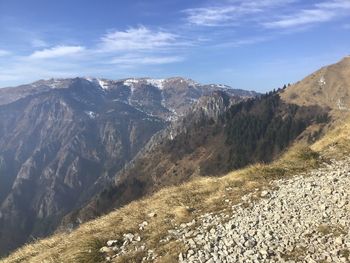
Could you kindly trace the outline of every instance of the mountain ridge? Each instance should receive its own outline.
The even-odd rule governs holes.
[[[334,109],[346,111],[350,109],[350,92],[348,89],[348,84],[350,81],[350,56],[342,58],[339,62],[326,66],[325,66],[304,78],[304,79],[293,84],[291,88],[287,89],[280,94],[283,100],[300,105],[318,105],[323,107],[327,107],[334,110]]]
[[[52,232],[59,223],[61,217],[73,209],[77,209],[93,196],[101,191],[103,186],[109,183],[117,172],[141,150],[154,134],[168,126],[170,122],[180,117],[203,96],[209,96],[214,91],[223,89],[218,86],[203,86],[174,77],[164,84],[165,89],[161,90],[156,82],[149,83],[139,80],[127,85],[122,81],[110,81],[108,89],[102,87],[106,82],[101,83],[96,80],[88,80],[84,78],[42,80],[12,89],[0,89],[0,214],[0,253],[3,253],[26,241],[29,236],[42,236]],[[236,90],[224,89],[231,96],[235,96]]]

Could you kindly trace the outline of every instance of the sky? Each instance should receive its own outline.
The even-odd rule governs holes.
[[[84,76],[114,79],[137,77],[165,78],[175,76],[190,78],[202,83],[226,84],[233,87],[264,92],[299,80],[323,66],[333,63],[350,54],[350,0],[189,0],[43,0],[0,0],[0,87],[14,86],[31,82],[41,79]]]

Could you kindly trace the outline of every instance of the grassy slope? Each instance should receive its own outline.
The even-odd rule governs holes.
[[[173,229],[175,225],[190,221],[198,215],[208,212],[221,211],[227,209],[235,203],[241,202],[241,196],[254,190],[268,187],[271,180],[289,176],[315,168],[321,163],[319,153],[327,157],[340,157],[350,151],[350,121],[338,123],[325,137],[310,147],[298,145],[293,147],[278,160],[269,165],[260,164],[230,173],[222,178],[197,178],[188,183],[175,187],[166,188],[147,198],[133,202],[126,206],[96,220],[84,224],[71,233],[61,233],[45,239],[34,242],[19,249],[1,262],[6,263],[15,262],[97,262],[103,260],[102,255],[97,251],[110,239],[119,239],[124,232],[140,233],[142,240],[148,249],[153,249],[159,257],[158,262],[177,262],[177,255],[185,248],[178,242],[158,243],[167,233],[167,229]],[[124,258],[119,258],[114,262],[138,262],[145,254],[140,252],[127,254]],[[142,233],[138,229],[138,224],[146,220],[150,223]],[[156,212],[158,216],[148,219],[147,213]],[[230,203],[225,202],[226,198],[230,200]]]
[[[338,109],[343,107],[347,108],[350,103],[349,82],[350,84],[350,56],[349,56],[334,64],[324,67],[317,71],[309,75],[301,81],[294,84],[283,92],[281,96],[283,100],[300,105],[318,105],[324,107],[328,107],[332,109]]]

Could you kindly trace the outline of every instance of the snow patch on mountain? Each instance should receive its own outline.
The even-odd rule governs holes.
[[[126,86],[133,88],[134,88],[135,84],[142,84],[151,85],[158,88],[159,89],[163,89],[164,87],[164,85],[165,79],[142,79],[130,78],[132,79],[128,79],[124,80],[123,84]]]
[[[177,81],[176,80],[180,82],[181,83],[185,83],[190,86],[195,86],[193,87],[197,86],[201,85],[201,84],[191,79],[189,79],[178,77],[174,77],[176,78],[171,78],[167,79],[170,81],[173,80]]]
[[[149,85],[155,86],[156,87],[161,90],[164,89],[164,83],[165,79],[146,79],[146,83]]]
[[[139,83],[139,80],[137,79],[132,78],[134,79],[128,79],[123,82],[124,85],[127,86],[132,87],[136,84]]]
[[[104,80],[98,79],[97,78],[98,83],[102,89],[109,89],[110,86],[108,82]]]
[[[106,90],[110,88],[110,83],[106,80],[97,78],[85,77],[85,81],[86,80],[92,83],[96,84],[102,88],[104,90]]]
[[[94,119],[98,116],[97,115],[95,112],[91,111],[85,111],[85,113],[90,117],[88,118]]]
[[[50,78],[52,79],[44,80],[40,80],[35,82],[31,84],[32,87],[36,87],[45,86],[51,88],[51,89],[62,88],[63,86],[64,79],[60,79]]]

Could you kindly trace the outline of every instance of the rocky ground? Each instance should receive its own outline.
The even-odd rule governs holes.
[[[167,242],[174,239],[184,243],[188,249],[179,255],[178,260],[183,263],[254,262],[350,262],[350,159],[341,161],[335,161],[307,174],[303,174],[287,179],[274,181],[269,189],[257,191],[242,197],[242,201],[239,205],[230,206],[229,210],[218,213],[207,213],[186,224],[182,224],[174,229],[168,231],[168,235],[159,242]],[[137,249],[148,251],[148,256],[143,259],[147,261],[156,261],[157,255],[151,250],[147,250],[142,244],[140,236],[129,233],[124,236],[124,243],[117,245],[117,241],[111,241],[100,250],[111,256],[111,251],[115,251],[112,257],[106,256],[107,260],[124,253],[127,245],[133,243]],[[140,226],[140,230],[148,224],[144,221]],[[222,200],[229,204],[231,200]]]

